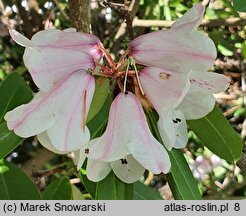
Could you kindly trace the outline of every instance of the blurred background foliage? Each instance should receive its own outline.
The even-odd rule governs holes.
[[[212,39],[216,45],[218,52],[218,57],[211,71],[224,74],[231,79],[231,85],[227,92],[215,95],[218,106],[222,109],[224,114],[236,131],[241,134],[245,143],[246,129],[245,110],[246,98],[245,94],[246,86],[246,26],[246,18],[245,7],[239,4],[244,1],[235,0],[233,4],[232,0],[213,0],[202,2],[207,5],[204,20],[200,29],[204,30]],[[55,28],[64,29],[72,26],[70,5],[67,0],[0,0],[0,83],[11,73],[15,72],[22,75],[35,93],[37,89],[25,67],[22,58],[24,49],[13,42],[8,33],[8,28],[14,28],[29,38],[38,31],[44,29]],[[91,188],[86,187],[85,170],[82,169],[79,176],[71,160],[72,155],[68,156],[58,156],[42,148],[35,138],[29,138],[5,158],[13,162],[30,176],[41,191],[45,190],[43,196],[47,199],[62,197],[62,193],[50,198],[46,190],[51,190],[55,185],[67,191],[63,199],[90,199]],[[198,179],[200,191],[205,199],[246,199],[246,177],[238,167],[221,159],[205,148],[192,131],[189,131],[189,145],[183,150],[194,176]],[[133,28],[135,36],[156,30],[170,27],[173,21],[180,17],[199,0],[141,0],[135,2]],[[129,41],[123,25],[124,21],[119,9],[115,6],[106,6],[101,1],[91,0],[90,4],[91,14],[91,31],[100,38],[106,48],[110,50],[114,58],[118,58]],[[147,173],[140,181],[157,191],[165,199],[172,199],[173,197],[164,175],[154,175]],[[135,198],[141,199],[141,194],[134,194]],[[153,193],[147,189],[143,194]],[[115,4],[123,2],[114,0]],[[56,179],[61,175],[66,177]]]

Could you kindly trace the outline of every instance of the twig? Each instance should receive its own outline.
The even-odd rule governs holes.
[[[245,25],[246,23],[246,19],[240,18],[234,18],[233,16],[233,18],[213,20],[202,20],[201,26],[213,27],[222,26],[230,26],[241,25]],[[148,20],[138,19],[136,16],[133,21],[133,27],[158,27],[167,28],[171,27],[174,22],[174,21],[156,20]]]
[[[237,165],[245,174],[246,172],[246,155],[243,151],[241,158],[237,163]]]
[[[137,12],[139,6],[140,0],[133,0],[130,5],[129,8],[129,15],[131,20],[133,20],[133,19],[135,16]],[[126,31],[127,25],[126,23],[122,23],[114,38],[115,42],[121,39],[122,36],[125,35]]]

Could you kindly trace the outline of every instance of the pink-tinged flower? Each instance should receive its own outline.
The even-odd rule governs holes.
[[[163,31],[162,30],[143,35],[133,40],[130,45],[131,52],[131,56],[135,59],[136,63],[148,66],[161,67],[184,73],[189,73],[191,70],[196,71],[207,71],[213,64],[216,57],[216,49],[212,40],[208,36],[201,32],[195,31],[201,22],[205,8],[202,4],[198,4],[193,7],[182,17],[176,21],[170,29]]]
[[[209,72],[192,72],[190,75],[190,88],[188,92],[180,104],[173,110],[169,110],[166,112],[160,112],[160,118],[158,122],[158,127],[162,138],[168,149],[175,148],[184,148],[188,140],[187,131],[187,126],[185,120],[202,118],[212,111],[215,104],[215,100],[212,93],[218,93],[224,91],[228,88],[230,81],[226,76],[215,73]]]
[[[35,95],[32,101],[27,104],[19,106],[5,115],[5,119],[9,129],[14,131],[19,137],[28,137],[46,132],[54,148],[60,152],[67,152],[74,151],[81,148],[89,141],[90,135],[88,129],[83,123],[83,119],[85,119],[88,112],[93,95],[95,86],[94,78],[83,70],[76,71],[61,81],[52,89],[45,93],[42,91]],[[84,107],[88,108],[83,112]]]
[[[215,73],[209,72],[197,72],[195,71],[191,73],[190,78],[191,87],[184,99],[177,108],[183,112],[186,119],[196,119],[201,118],[208,114],[213,108],[215,103],[215,99],[212,93],[215,94],[226,90],[230,83],[230,79],[223,75]]]
[[[187,135],[187,129],[184,116],[181,111],[176,111],[175,109],[182,101],[186,95],[190,88],[189,74],[181,73],[168,69],[157,67],[147,67],[140,71],[139,77],[146,96],[151,103],[159,114],[159,118],[158,125],[164,142],[167,149],[170,150],[175,145],[184,148],[188,140]]]
[[[102,45],[97,37],[93,35],[76,32],[75,29],[67,29],[62,31],[55,29],[44,30],[37,33],[33,36],[31,40],[28,39],[15,30],[11,29],[10,34],[14,41],[22,46],[26,47],[25,52],[23,57],[24,63],[31,75],[35,83],[42,91],[46,92],[53,88],[57,83],[76,71],[77,70],[86,69],[95,67],[95,61],[101,60],[102,53],[98,47]]]
[[[91,137],[88,129],[85,124],[87,114],[89,110],[95,88],[95,82],[94,77],[87,72],[88,68],[95,69],[95,61],[99,61],[102,56],[100,49],[101,44],[98,38],[92,35],[77,32],[73,29],[68,29],[63,31],[52,29],[51,30],[41,31],[34,35],[30,41],[15,30],[10,30],[11,37],[19,44],[26,47],[24,57],[24,62],[30,73],[35,83],[41,89],[34,97],[30,103],[20,106],[9,112],[5,116],[9,130],[14,130],[15,133],[21,137],[29,137],[37,134],[42,145],[57,153],[65,153],[82,150]]]
[[[109,162],[115,173],[118,173],[118,169],[111,164],[115,161],[119,164],[119,160],[126,159],[130,155],[145,168],[156,174],[161,172],[166,173],[170,170],[170,161],[167,153],[163,146],[154,138],[149,129],[145,115],[141,104],[133,93],[128,92],[128,94],[120,93],[114,100],[110,109],[108,124],[106,130],[102,136],[89,142],[88,148],[89,150],[88,157],[89,159],[98,160]]]

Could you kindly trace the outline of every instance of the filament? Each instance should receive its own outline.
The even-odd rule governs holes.
[[[124,85],[123,90],[126,95],[127,90],[126,92],[126,89],[127,79],[129,68],[130,63],[128,60],[128,62],[125,75],[124,81]]]
[[[145,96],[145,94],[142,87],[139,77],[138,71],[136,67],[135,60],[133,59],[131,59],[131,64],[133,65],[135,72],[138,84],[140,90],[143,96],[144,94]]]

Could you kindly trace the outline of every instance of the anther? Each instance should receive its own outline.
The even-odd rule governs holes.
[[[120,159],[121,161],[122,166],[124,164],[128,164],[127,160],[125,159]]]
[[[181,122],[181,119],[177,118],[172,120],[174,121],[172,122],[176,123]]]
[[[85,154],[89,154],[89,149],[87,147],[85,150]]]
[[[176,121],[181,122],[181,119],[177,118],[176,117]]]

